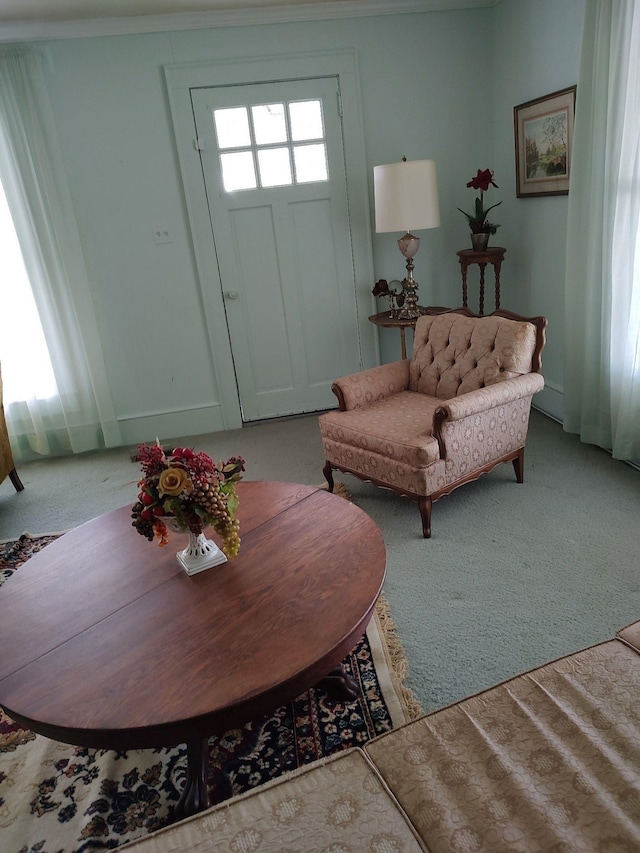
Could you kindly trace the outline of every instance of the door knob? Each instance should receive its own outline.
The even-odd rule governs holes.
[[[225,298],[232,300],[233,300],[237,299],[239,294],[236,292],[229,291],[225,292]]]

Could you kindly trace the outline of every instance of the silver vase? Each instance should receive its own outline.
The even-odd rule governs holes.
[[[478,251],[483,251],[487,249],[490,234],[487,232],[481,232],[479,233],[471,233],[471,239],[473,250]]]

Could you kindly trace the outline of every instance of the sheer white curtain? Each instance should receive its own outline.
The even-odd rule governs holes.
[[[573,145],[568,220],[566,287],[564,430],[579,434],[582,440],[612,451],[614,458],[640,461],[640,50],[640,4],[635,0],[587,0]]]
[[[55,381],[55,395],[22,386],[22,393],[16,392],[20,362],[37,359],[30,347],[30,333],[17,296],[19,272],[3,270],[1,338],[9,325],[19,330],[10,346],[2,347],[2,371],[6,385],[12,389],[5,413],[16,461],[38,454],[74,453],[123,443],[109,389],[82,251],[42,72],[40,56],[26,47],[0,47],[0,176],[19,243],[25,267],[42,326]]]

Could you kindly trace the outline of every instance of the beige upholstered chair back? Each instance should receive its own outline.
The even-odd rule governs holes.
[[[409,389],[445,400],[531,371],[537,336],[535,325],[498,316],[472,317],[454,313],[420,316],[415,327],[413,354],[410,364]]]

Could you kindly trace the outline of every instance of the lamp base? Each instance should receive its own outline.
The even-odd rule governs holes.
[[[402,255],[409,260],[413,258],[419,249],[420,243],[420,238],[409,232],[406,232],[397,242],[399,249]]]
[[[403,290],[405,298],[403,305],[398,315],[399,319],[405,320],[407,319],[411,320],[421,316],[417,306],[418,300],[417,296],[418,284],[413,277],[413,268],[414,270],[413,258],[419,249],[420,243],[420,239],[408,231],[397,241],[400,252],[406,259],[407,278],[403,281]]]
[[[405,295],[404,303],[398,315],[399,319],[408,320],[416,319],[420,316],[420,312],[418,308],[418,299],[417,294],[418,288],[418,284],[413,277],[413,268],[414,270],[413,255],[407,255],[407,261],[406,265],[407,271],[407,277],[403,282],[403,291]],[[419,238],[413,238],[419,244]],[[411,237],[408,233],[405,237]],[[416,246],[414,253],[418,250]]]
[[[412,303],[409,303],[409,292],[406,298],[405,305],[399,312],[397,316],[402,320],[414,320],[421,316],[421,312],[417,306],[417,298],[414,293]]]

